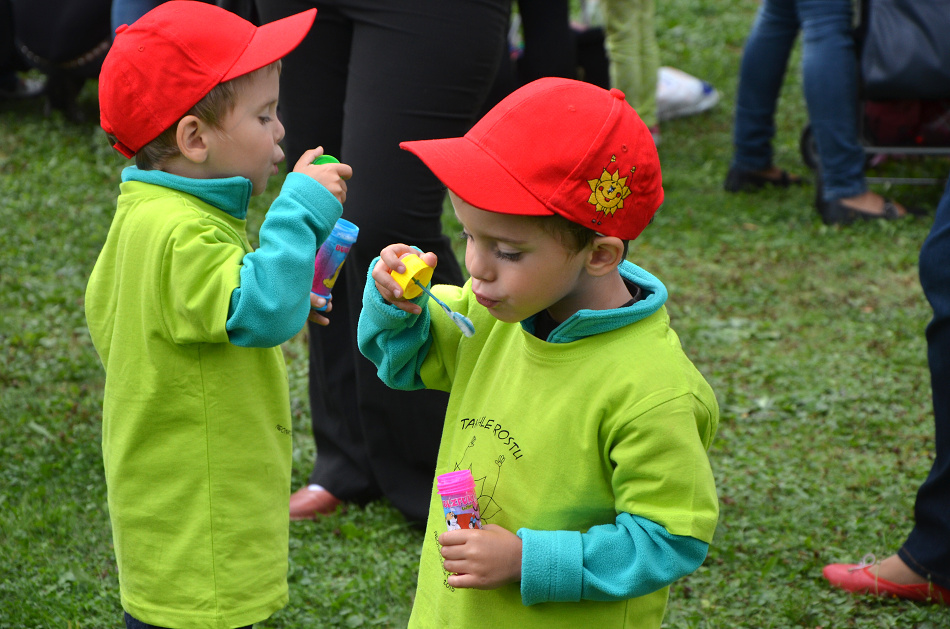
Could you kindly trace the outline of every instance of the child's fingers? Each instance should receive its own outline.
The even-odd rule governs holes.
[[[374,268],[371,275],[374,280],[376,288],[380,295],[385,301],[406,312],[412,314],[422,314],[422,307],[404,298],[402,289],[389,273],[389,268],[380,260]]]
[[[420,255],[420,259],[426,264],[434,269],[438,263],[438,259],[436,254],[432,252],[428,252]]]
[[[465,543],[466,538],[473,529],[457,529],[459,530],[448,531],[441,534],[438,539],[439,544],[443,546],[443,550],[447,547],[459,546]],[[452,558],[458,558],[462,555],[457,555]],[[443,552],[443,557],[449,557]]]
[[[455,544],[453,545],[441,545],[440,552],[445,564],[453,562],[459,563],[466,558],[465,544]],[[456,572],[460,570],[448,570],[451,572]],[[449,569],[448,564],[445,569]]]
[[[414,248],[402,243],[398,243],[387,246],[380,253],[380,259],[374,267],[371,275],[376,284],[377,289],[386,301],[411,314],[418,314],[422,313],[422,307],[404,299],[404,287],[392,276],[393,272],[402,274],[406,272],[406,264],[401,260],[405,255],[418,253]],[[434,253],[422,254],[428,258],[427,263],[436,264],[437,258]]]
[[[421,314],[422,307],[412,302],[407,300],[401,296],[401,290],[397,289],[398,295],[390,288],[388,282],[382,285],[379,281],[375,281],[375,286],[381,297],[388,303],[410,314]]]
[[[341,163],[336,164],[329,164],[337,173],[340,178],[345,181],[351,178],[353,174],[353,170],[351,166],[347,164]],[[341,183],[345,192],[346,188],[346,183]]]
[[[308,315],[308,320],[322,326],[328,325],[330,321],[325,315],[332,311],[332,302],[311,292],[310,299],[311,310]],[[326,306],[325,310],[321,311],[313,310],[316,308],[321,308]]]
[[[473,588],[475,584],[475,576],[464,574],[450,574],[447,579],[448,585],[455,588]],[[446,571],[451,572],[447,566]]]
[[[406,270],[405,264],[400,259],[409,253],[415,253],[412,248],[402,243],[395,243],[384,248],[380,253],[380,259],[388,266],[388,271],[394,271],[398,273],[404,273]]]
[[[324,154],[324,148],[321,146],[306,151],[302,154],[295,166],[294,170],[300,169],[310,164],[319,157]]]
[[[312,292],[310,294],[310,302],[311,308],[320,309],[326,306],[325,312],[330,312],[332,309],[332,301],[325,298]]]
[[[319,325],[324,326],[329,325],[330,321],[323,313],[311,310],[308,315],[308,320]]]
[[[371,275],[383,297],[390,301],[390,297],[401,298],[402,292],[398,284],[390,273],[391,270],[385,262],[381,260],[376,263],[373,269]]]
[[[377,276],[375,270],[372,276],[376,285],[377,290],[385,300],[391,303],[404,299],[401,288],[396,284],[388,274]]]

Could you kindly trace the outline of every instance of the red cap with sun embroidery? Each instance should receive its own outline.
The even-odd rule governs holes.
[[[473,207],[497,213],[540,216],[559,215],[602,234],[628,240],[635,239],[648,224],[664,199],[659,160],[653,137],[619,89],[606,90],[588,83],[562,78],[543,78],[521,87],[495,106],[464,137],[403,142],[400,146],[418,156],[447,187]]]

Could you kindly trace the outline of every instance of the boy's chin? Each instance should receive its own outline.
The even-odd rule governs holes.
[[[491,308],[487,311],[497,320],[506,323],[517,323],[523,320],[528,317],[519,317],[510,313],[506,313],[508,314],[498,312],[496,308]]]
[[[259,196],[265,192],[267,188],[267,185],[269,180],[265,180],[262,184],[259,184],[252,182],[252,189],[251,196]]]

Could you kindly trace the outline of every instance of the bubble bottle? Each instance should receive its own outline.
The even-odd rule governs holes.
[[[330,234],[318,250],[315,260],[313,285],[311,292],[326,299],[328,303],[320,308],[314,308],[314,310],[323,311],[327,308],[331,295],[331,291],[337,279],[339,272],[352,245],[356,241],[359,229],[355,224],[341,218],[337,220]]]
[[[437,479],[437,490],[441,497],[446,524],[448,530],[481,528],[479,509],[475,489],[475,485],[471,470],[465,469],[440,475]]]

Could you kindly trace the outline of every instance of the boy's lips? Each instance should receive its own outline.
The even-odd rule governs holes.
[[[477,302],[481,305],[489,309],[500,303],[498,300],[489,299],[483,296],[478,293],[474,293]]]

